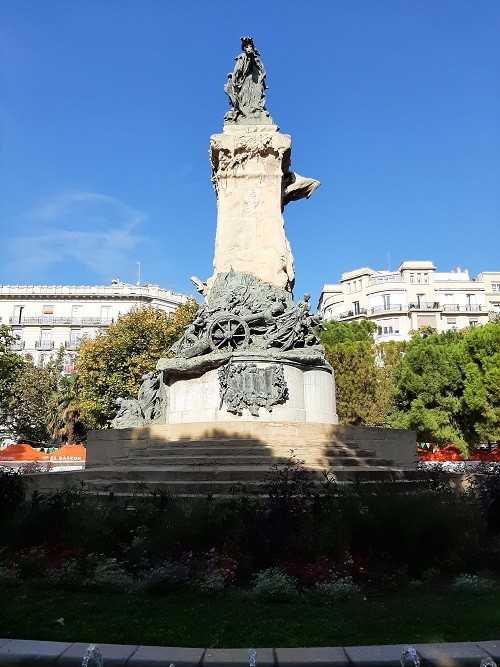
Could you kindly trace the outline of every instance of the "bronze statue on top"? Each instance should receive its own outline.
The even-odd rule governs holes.
[[[231,110],[227,112],[224,118],[225,123],[231,124],[256,125],[273,124],[273,121],[265,107],[266,73],[263,63],[259,58],[260,53],[256,50],[251,37],[241,37],[242,53],[237,57],[233,72],[229,73],[224,89],[229,99]]]

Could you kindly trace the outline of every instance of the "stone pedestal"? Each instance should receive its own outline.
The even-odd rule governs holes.
[[[266,283],[289,290],[294,278],[293,260],[288,242],[285,235],[282,212],[283,198],[283,176],[288,170],[290,159],[291,137],[277,132],[277,126],[269,125],[245,126],[225,126],[224,133],[211,136],[210,153],[212,168],[212,181],[216,192],[218,210],[214,262],[214,275],[207,280],[208,292],[216,275],[233,270],[238,273],[252,274]]]
[[[334,378],[331,369],[326,366],[310,366],[281,359],[278,365],[275,360],[248,354],[241,353],[232,360],[232,366],[237,369],[242,366],[255,371],[253,375],[262,374],[272,371],[278,366],[282,368],[286,392],[285,399],[267,407],[241,405],[238,412],[230,412],[232,403],[221,395],[221,382],[220,369],[209,370],[199,377],[173,379],[168,389],[169,395],[166,424],[234,422],[241,421],[247,422],[260,421],[275,423],[303,423],[338,424],[336,411]],[[252,382],[252,372],[249,378],[241,377],[238,384],[231,388],[233,394],[242,388],[249,396],[255,391],[256,383]]]

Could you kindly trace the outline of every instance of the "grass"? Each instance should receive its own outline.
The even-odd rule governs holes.
[[[188,592],[153,598],[137,595],[116,595],[88,592],[71,592],[39,589],[29,583],[18,587],[0,589],[0,636],[7,638],[174,646],[247,648],[251,646],[262,647],[336,646],[430,642],[491,640],[498,636],[500,625],[500,587],[485,595],[462,595],[449,592],[429,592],[417,591],[372,597],[356,603],[327,604],[311,599],[283,604],[260,603],[249,599],[237,591],[212,595]],[[64,627],[55,621],[64,617]]]

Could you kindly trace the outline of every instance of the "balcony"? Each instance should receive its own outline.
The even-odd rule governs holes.
[[[441,310],[441,306],[440,306],[439,302],[410,302],[408,308],[410,310]]]
[[[446,312],[459,312],[460,310],[460,306],[457,304],[443,304],[442,309]]]
[[[61,317],[43,316],[41,317],[21,317],[23,318],[10,317],[8,322],[12,325],[67,325],[90,326],[108,326],[114,322],[113,318],[93,317]]]
[[[65,341],[65,349],[71,351],[75,351],[79,349],[81,342],[79,339],[77,340],[73,340]]]
[[[54,341],[43,340],[39,340],[35,342],[35,349],[40,350],[50,350],[54,349]]]
[[[391,275],[389,276],[383,276],[371,277],[369,280],[369,286],[373,286],[377,285],[384,286],[389,286],[394,283],[400,283],[404,282],[401,275]]]
[[[360,308],[357,310],[352,310],[344,312],[339,314],[339,319],[345,319],[358,317],[362,316],[366,316],[368,312],[366,308]]]
[[[13,342],[12,342],[10,347],[12,351],[20,351],[24,349],[25,347],[25,341],[17,340]]]
[[[385,305],[374,306],[370,310],[370,314],[375,314],[389,312],[401,312],[405,310],[402,304],[389,304]]]
[[[478,304],[466,304],[465,307],[465,311],[468,312],[481,312],[482,310],[482,306]]]

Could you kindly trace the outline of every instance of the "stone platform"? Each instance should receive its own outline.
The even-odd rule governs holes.
[[[233,422],[177,424],[96,431],[89,432],[86,470],[75,473],[50,473],[31,476],[29,482],[31,490],[51,491],[79,483],[89,492],[99,495],[113,494],[126,496],[149,492],[153,489],[167,489],[177,496],[202,496],[226,494],[236,484],[242,484],[249,493],[261,494],[272,465],[285,466],[293,453],[295,460],[303,461],[313,478],[322,479],[325,471],[329,471],[331,478],[343,483],[386,482],[397,480],[414,480],[416,476],[416,435],[409,431],[321,424],[254,422]]]

